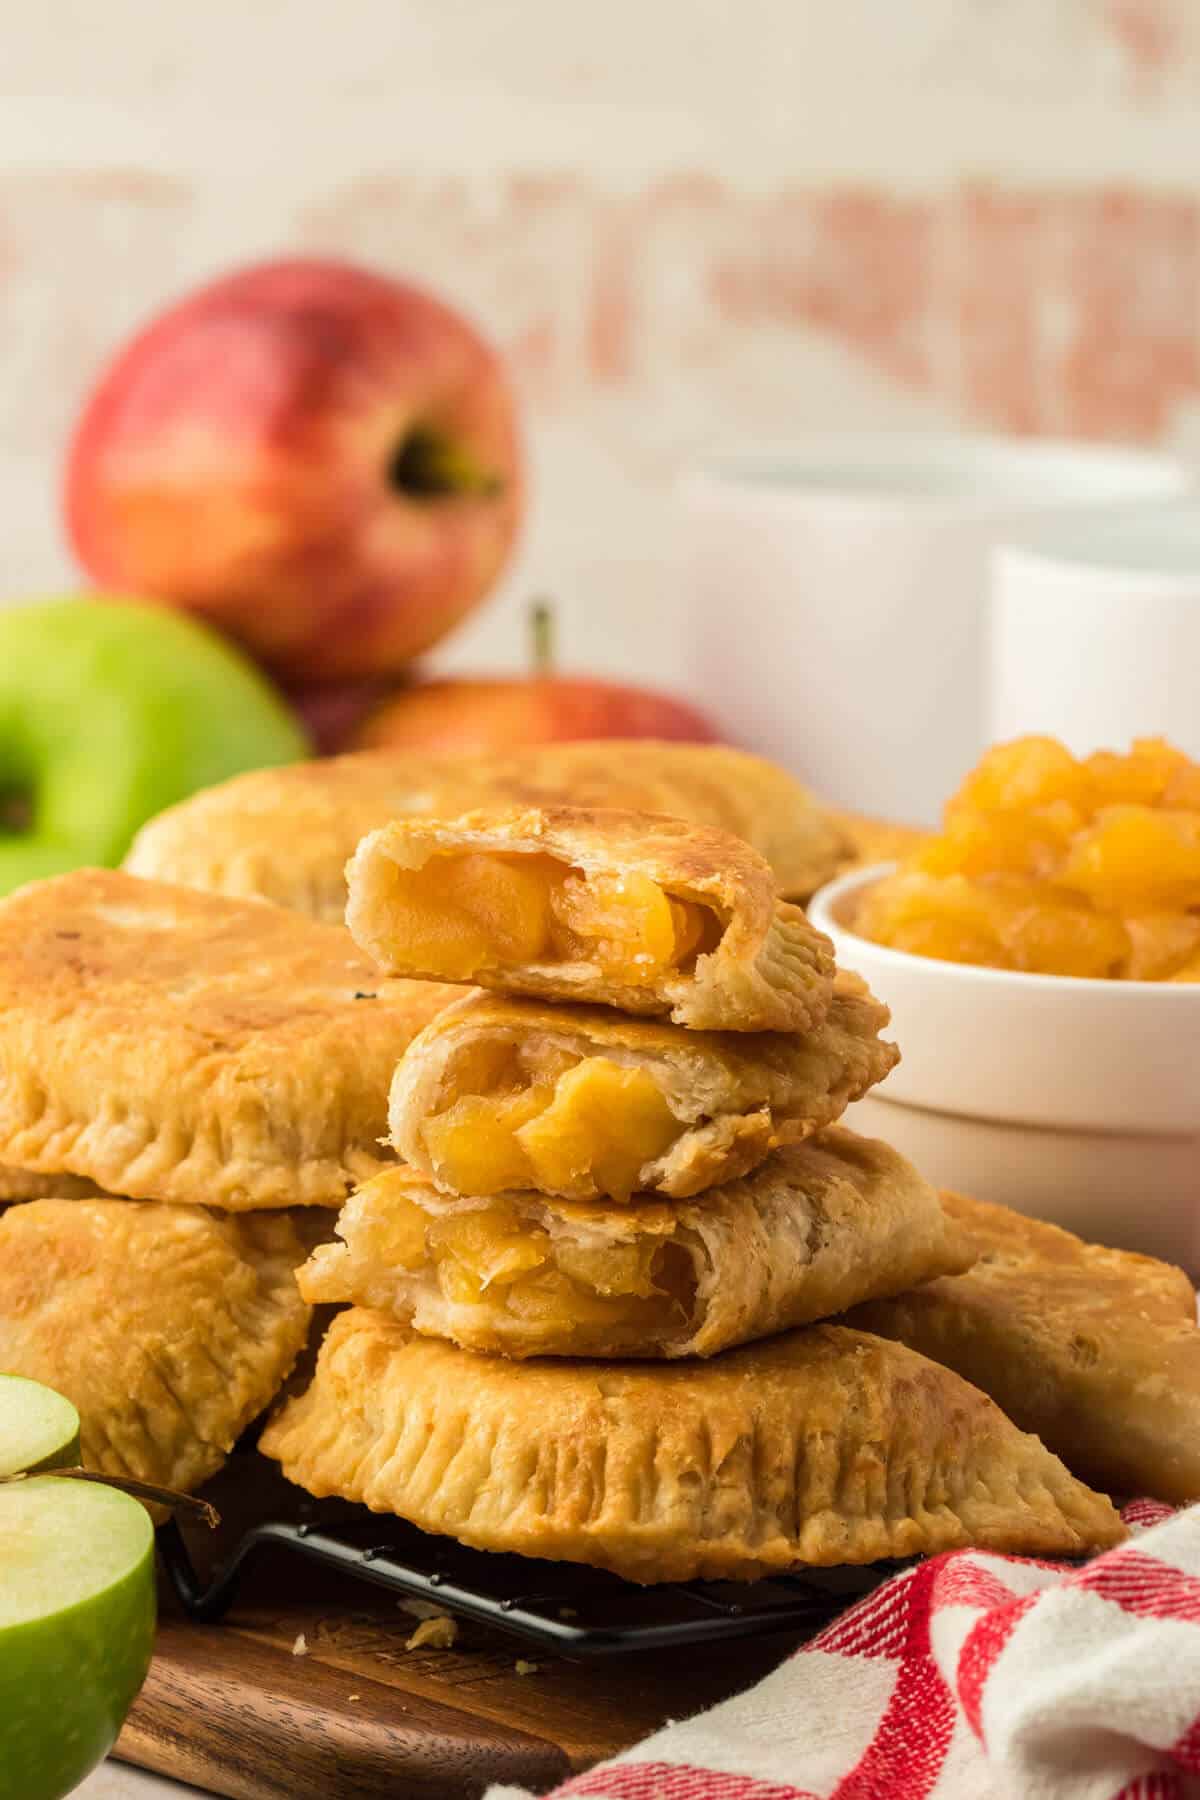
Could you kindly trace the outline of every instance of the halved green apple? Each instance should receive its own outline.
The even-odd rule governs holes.
[[[68,1399],[40,1383],[18,1376],[0,1374],[0,1478],[21,1472],[32,1473],[49,1468],[79,1465],[80,1457],[80,1420],[76,1409]]]
[[[36,1383],[0,1377],[0,1452],[7,1474],[0,1482],[0,1800],[62,1800],[109,1751],[150,1665],[155,1621],[154,1538],[150,1517],[138,1501],[108,1486],[53,1473],[21,1475],[8,1464],[29,1457],[44,1466],[75,1457],[78,1422],[72,1406]]]

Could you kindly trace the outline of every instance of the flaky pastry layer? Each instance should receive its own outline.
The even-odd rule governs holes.
[[[645,1366],[576,1362],[507,1363],[417,1336],[380,1313],[353,1309],[333,1321],[311,1387],[268,1425],[260,1444],[290,1479],[316,1496],[340,1495],[481,1549],[595,1564],[638,1582],[752,1578],[804,1564],[860,1563],[969,1546],[1051,1556],[1102,1548],[1121,1540],[1124,1528],[1108,1500],[1083,1487],[1037,1439],[1021,1434],[987,1397],[946,1370],[897,1345],[842,1327],[811,1327],[699,1364]]]
[[[667,1016],[692,1030],[807,1032],[821,1023],[832,997],[833,947],[797,907],[778,900],[774,874],[764,858],[731,834],[661,816],[570,807],[478,812],[451,821],[395,821],[363,839],[348,866],[347,923],[360,946],[390,975],[471,981],[482,987],[550,999],[604,1003],[630,1014]]]
[[[938,1274],[966,1268],[971,1253],[946,1220],[935,1191],[891,1148],[835,1127],[820,1137],[775,1153],[747,1179],[723,1185],[690,1202],[637,1201],[623,1206],[556,1201],[529,1193],[488,1200],[447,1197],[404,1167],[384,1172],[350,1198],[337,1223],[339,1242],[318,1248],[298,1278],[309,1301],[357,1304],[386,1311],[423,1333],[506,1356],[706,1357],[739,1343],[838,1313],[867,1295],[894,1294]]]
[[[399,1156],[444,1190],[479,1195],[523,1188],[579,1200],[653,1192],[681,1199],[748,1173],[779,1145],[797,1142],[828,1126],[891,1070],[900,1053],[880,1036],[890,1016],[855,976],[838,973],[831,1007],[821,1024],[809,1034],[701,1033],[603,1008],[551,1004],[476,992],[449,1006],[414,1040],[396,1070],[389,1102],[389,1133]]]

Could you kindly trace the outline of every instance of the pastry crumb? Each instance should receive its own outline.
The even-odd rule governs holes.
[[[362,1695],[357,1693],[351,1693],[347,1698],[349,1703],[353,1703],[361,1701]]]
[[[515,1664],[515,1669],[518,1675],[527,1676],[539,1672],[540,1665],[536,1662],[523,1659],[518,1659]]]
[[[304,1634],[300,1632],[295,1639],[291,1647],[291,1655],[299,1657],[305,1656],[308,1652],[308,1647],[306,1638]]]
[[[406,1648],[411,1650],[423,1647],[439,1649],[450,1649],[458,1637],[458,1623],[447,1614],[436,1614],[423,1620],[406,1641]]]

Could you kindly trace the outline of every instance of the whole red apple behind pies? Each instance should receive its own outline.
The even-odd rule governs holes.
[[[225,630],[276,671],[293,679],[329,680],[396,671],[445,634],[487,592],[506,560],[522,514],[523,490],[514,398],[500,357],[462,317],[420,289],[346,264],[296,259],[250,267],[217,280],[158,316],[122,349],[90,397],[76,428],[67,470],[65,503],[69,534],[82,564],[100,586],[187,608]]]

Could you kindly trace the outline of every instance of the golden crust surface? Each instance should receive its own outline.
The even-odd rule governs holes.
[[[890,1147],[835,1127],[814,1140],[778,1151],[746,1179],[715,1188],[691,1202],[636,1201],[626,1205],[556,1202],[534,1194],[505,1197],[503,1217],[515,1216],[513,1231],[544,1253],[546,1269],[571,1268],[571,1255],[616,1245],[673,1252],[660,1307],[623,1318],[601,1304],[568,1309],[566,1318],[531,1315],[512,1303],[512,1290],[498,1279],[468,1303],[443,1290],[432,1263],[413,1272],[387,1261],[389,1210],[408,1200],[430,1220],[484,1213],[488,1202],[447,1198],[404,1167],[386,1172],[351,1198],[338,1221],[341,1243],[318,1249],[299,1275],[301,1290],[311,1302],[346,1302],[387,1310],[422,1333],[451,1339],[465,1348],[514,1356],[700,1357],[841,1312],[862,1297],[900,1292],[937,1274],[966,1268],[972,1253],[946,1219],[935,1191]]]
[[[385,1165],[386,1094],[396,1063],[413,1036],[460,989],[382,981],[343,928],[313,922],[273,906],[206,895],[112,871],[82,870],[19,890],[0,904],[0,1162],[33,1174],[82,1176],[110,1193],[244,1210],[301,1205],[339,1205],[353,1186]]]
[[[464,1077],[477,1050],[497,1048],[605,1058],[623,1066],[649,1070],[685,1130],[665,1154],[642,1166],[637,1189],[682,1199],[751,1171],[780,1144],[798,1142],[833,1123],[888,1074],[900,1057],[896,1046],[880,1037],[891,1015],[856,978],[838,972],[828,1015],[811,1034],[695,1033],[661,1021],[626,1016],[609,1008],[562,1005],[473,991],[444,1010],[413,1041],[397,1068],[389,1100],[389,1133],[399,1156],[431,1180],[436,1178],[422,1135],[423,1122],[471,1090]],[[602,1193],[593,1181],[554,1191],[570,1199],[598,1199]]]
[[[294,1273],[305,1247],[286,1213],[237,1218],[197,1209],[118,1199],[38,1200],[9,1208],[0,1219],[0,1369],[41,1381],[68,1396],[80,1411],[83,1457],[87,1467],[188,1491],[215,1473],[241,1432],[275,1397],[305,1342],[311,1314],[295,1286]]]
[[[750,1579],[799,1565],[860,1563],[969,1546],[1050,1556],[1099,1549],[1121,1540],[1124,1528],[1109,1502],[1081,1485],[1035,1438],[1021,1434],[987,1397],[947,1371],[898,1345],[841,1327],[809,1327],[702,1364],[608,1366],[583,1362],[509,1364],[416,1336],[381,1314],[354,1309],[333,1321],[311,1387],[270,1423],[260,1443],[291,1480],[317,1496],[337,1494],[482,1549],[594,1564],[641,1583],[694,1579]]]
[[[842,831],[790,773],[763,759],[730,747],[639,741],[605,740],[535,746],[489,757],[376,751],[244,774],[175,806],[141,828],[125,863],[136,874],[237,896],[258,897],[337,923],[345,908],[344,867],[361,837],[396,818],[454,816],[476,807],[507,804],[605,806],[662,813],[732,832],[767,857],[783,896],[806,899],[835,872],[849,845]]]
[[[1182,1271],[1149,1257],[1090,1244],[1061,1229],[991,1204],[948,1193],[942,1198],[949,1217],[968,1235],[980,1258],[964,1275],[933,1281],[914,1293],[856,1308],[851,1322],[901,1341],[943,1363],[988,1392],[1025,1429],[1035,1432],[1079,1474],[1117,1494],[1146,1494],[1181,1505],[1200,1498],[1200,1343],[1194,1290]]]
[[[478,986],[542,998],[606,1004],[632,1014],[663,1015],[692,1030],[809,1031],[821,1022],[831,998],[834,963],[830,940],[810,925],[802,909],[778,900],[773,872],[763,856],[729,833],[651,814],[568,807],[475,812],[454,820],[396,821],[365,837],[349,863],[347,923],[358,944],[390,975],[421,977],[430,972],[408,956],[408,944],[390,928],[389,884],[396,870],[418,871],[437,856],[454,852],[549,856],[590,876],[645,876],[673,897],[711,908],[721,923],[720,942],[688,968],[671,970],[644,984],[616,982],[587,960],[485,967],[471,973]]]

